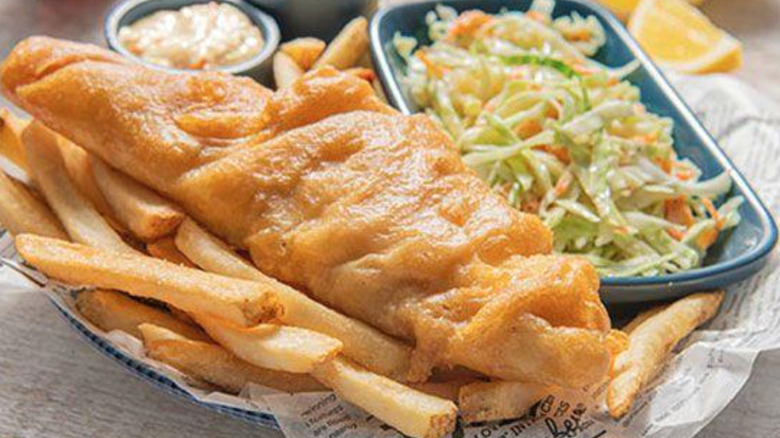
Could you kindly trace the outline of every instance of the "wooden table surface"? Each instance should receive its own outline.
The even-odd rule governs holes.
[[[0,437],[39,438],[43,437],[78,438],[93,436],[107,438],[158,437],[248,437],[279,438],[280,434],[220,415],[168,395],[135,377],[91,348],[66,324],[43,295],[36,293],[0,293]],[[780,103],[780,0],[709,0],[704,9],[712,19],[730,31],[745,43],[745,66],[735,74]],[[102,43],[102,18],[111,3],[101,0],[0,0],[0,56],[4,56],[15,42],[28,35],[41,34]],[[720,415],[699,434],[698,438],[747,438],[780,437],[780,350],[762,353],[756,362],[753,374],[744,389]]]

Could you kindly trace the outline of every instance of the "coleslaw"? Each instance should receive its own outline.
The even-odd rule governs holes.
[[[454,139],[466,163],[516,208],[539,215],[554,232],[554,251],[587,257],[603,276],[656,276],[700,267],[707,250],[721,233],[739,223],[742,197],[732,197],[715,206],[731,190],[731,177],[725,172],[707,180],[692,161],[678,157],[673,148],[672,121],[649,112],[640,100],[640,91],[625,78],[638,66],[634,63],[614,69],[590,59],[606,41],[604,30],[596,17],[575,14],[552,19],[552,0],[536,0],[527,12],[506,11],[493,15],[475,10],[458,13],[450,7],[438,6],[426,16],[430,46],[418,47],[417,39],[396,34],[394,48],[407,64],[403,82],[418,105]]]

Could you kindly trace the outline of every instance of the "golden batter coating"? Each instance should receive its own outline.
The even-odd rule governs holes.
[[[174,74],[148,69],[91,46],[38,37],[20,43],[2,66],[1,78],[5,93],[46,125],[104,159],[108,163],[179,202],[190,215],[233,244],[249,250],[256,265],[266,273],[347,314],[417,344],[412,379],[423,380],[432,366],[463,365],[493,377],[578,387],[600,381],[608,371],[610,355],[605,339],[611,324],[598,295],[598,278],[592,265],[575,257],[551,255],[552,234],[537,217],[514,210],[464,165],[450,139],[424,116],[402,116],[379,101],[368,83],[329,68],[315,70],[276,95],[252,81],[218,73]]]

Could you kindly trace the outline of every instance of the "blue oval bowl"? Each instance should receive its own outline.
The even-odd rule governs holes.
[[[764,266],[777,240],[777,229],[772,217],[755,192],[657,68],[616,18],[604,9],[589,2],[578,0],[557,0],[553,16],[567,15],[573,12],[597,17],[606,31],[607,41],[594,58],[602,63],[615,68],[637,59],[641,66],[627,78],[641,90],[642,100],[649,110],[673,120],[675,148],[679,155],[688,158],[701,168],[705,179],[729,170],[734,182],[731,195],[742,195],[746,201],[739,209],[742,219],[739,225],[728,233],[724,233],[708,252],[702,267],[680,273],[653,277],[606,277],[601,279],[601,294],[604,301],[610,303],[637,302],[670,299],[694,292],[723,287],[751,276]],[[392,47],[392,38],[396,32],[417,38],[423,44],[430,44],[426,30],[425,15],[437,4],[450,6],[459,11],[479,9],[489,13],[498,13],[502,9],[527,11],[533,0],[434,0],[393,6],[379,11],[372,19],[370,30],[372,56],[386,94],[391,103],[404,113],[411,114],[420,111],[398,81],[404,69],[404,63]]]
[[[129,52],[118,40],[118,33],[121,28],[155,12],[163,10],[177,10],[187,6],[212,2],[227,3],[234,6],[247,15],[254,25],[259,28],[263,36],[265,43],[261,51],[254,57],[241,63],[220,67],[212,70],[226,72],[232,74],[252,77],[266,83],[270,77],[271,65],[271,58],[278,46],[280,39],[280,33],[276,22],[273,18],[256,7],[243,0],[124,0],[116,4],[107,15],[104,22],[104,34],[109,48],[127,57],[154,68],[168,71],[193,73],[204,71],[170,68],[149,62]]]

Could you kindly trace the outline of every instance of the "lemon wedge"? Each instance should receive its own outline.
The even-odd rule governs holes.
[[[604,6],[617,16],[621,20],[625,21],[636,7],[640,0],[597,0],[603,6]]]
[[[657,64],[684,73],[705,73],[730,71],[740,66],[742,61],[742,44],[733,37],[713,24],[706,16],[693,6],[682,0],[641,0],[631,16],[628,26],[629,31]]]
[[[604,6],[616,15],[620,19],[624,21],[628,19],[629,16],[637,6],[640,0],[597,0],[600,4]],[[690,4],[698,5],[702,4],[705,0],[687,0]]]

